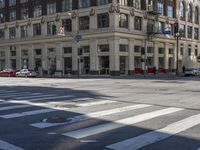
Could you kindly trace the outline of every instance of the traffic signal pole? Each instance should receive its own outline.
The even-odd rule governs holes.
[[[176,40],[176,75],[180,74],[179,73],[179,62],[178,58],[180,57],[178,57],[179,51],[179,39],[180,35],[179,30],[179,24],[177,20],[176,20],[174,24],[174,33]]]

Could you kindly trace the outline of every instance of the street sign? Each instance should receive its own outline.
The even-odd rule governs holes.
[[[82,38],[82,36],[78,34],[77,34],[74,39],[77,41],[75,42],[79,42]]]

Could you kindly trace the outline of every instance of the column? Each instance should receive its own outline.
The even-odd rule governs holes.
[[[17,70],[23,69],[22,68],[22,63],[21,60],[22,62],[21,51],[21,46],[16,46],[16,66]]]
[[[109,55],[110,71],[110,75],[116,76],[120,75],[119,64],[119,37],[115,37],[115,38],[109,40],[109,44],[110,48],[109,51]]]
[[[78,17],[74,18],[72,20],[72,32],[77,33],[79,27],[78,24]]]
[[[169,56],[168,55],[169,51],[169,47],[168,43],[165,43],[164,48],[164,68],[166,73],[169,72]]]
[[[176,55],[177,51],[177,47],[176,44],[173,44],[174,53],[173,56],[174,56],[173,59],[174,61],[172,70],[173,69],[175,71],[176,71],[176,67],[177,59],[177,53]]]
[[[134,16],[129,15],[129,23],[128,27],[129,25],[129,30],[132,31],[134,31]]]
[[[158,70],[158,49],[159,43],[158,42],[154,42],[154,65]]]
[[[62,42],[59,43],[57,43],[56,46],[56,71],[62,72],[63,68],[62,64],[63,64],[62,60],[63,61],[62,57],[63,59],[62,54]]]
[[[97,15],[96,14],[92,16],[90,16],[90,31],[95,31],[97,28]]]
[[[128,70],[129,74],[129,75],[133,75],[134,73],[134,67],[135,69],[134,62],[134,40],[130,39],[132,40],[129,40],[129,57],[128,55],[129,59],[128,58],[129,62],[129,66],[128,64],[129,68]]]
[[[97,48],[98,50],[97,44],[97,40],[95,39],[91,39],[90,42],[90,73],[93,74],[99,74],[99,64],[98,57],[98,53]]]
[[[34,45],[29,45],[28,53],[28,57],[29,63],[28,61],[29,65],[29,69],[31,70],[34,70],[35,66],[34,61],[35,56],[34,55]]]
[[[109,13],[110,29],[111,27],[111,29],[115,29],[119,28],[119,14],[115,12],[111,13]]]
[[[78,54],[77,56],[78,53],[77,44],[73,44],[72,49],[72,74],[78,74]]]
[[[16,27],[16,38],[21,38],[21,33],[20,35],[21,31],[20,33],[20,27],[18,27],[20,26]]]
[[[32,25],[28,25],[28,27],[27,31],[28,37],[33,37],[33,25],[31,24]]]
[[[43,23],[41,23],[41,31],[42,33],[40,34],[45,35],[47,35],[47,22],[46,21]]]
[[[5,39],[9,39],[9,29],[8,28],[4,30],[5,38]]]
[[[5,68],[10,68],[11,67],[10,60],[10,49],[11,48],[7,47],[5,49]]]
[[[42,68],[45,74],[49,73],[48,72],[48,67],[47,62],[48,64],[47,53],[47,44],[45,44],[42,49]]]

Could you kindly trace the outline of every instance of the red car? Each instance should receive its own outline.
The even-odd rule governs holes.
[[[16,77],[16,71],[12,69],[5,69],[1,71],[0,72],[0,77]]]

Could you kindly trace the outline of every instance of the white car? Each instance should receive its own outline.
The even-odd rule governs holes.
[[[200,69],[196,68],[189,68],[185,70],[185,76],[195,76],[200,75]]]
[[[34,71],[31,71],[27,69],[23,69],[18,72],[16,72],[16,76],[19,77],[36,77],[37,75],[38,74]]]

